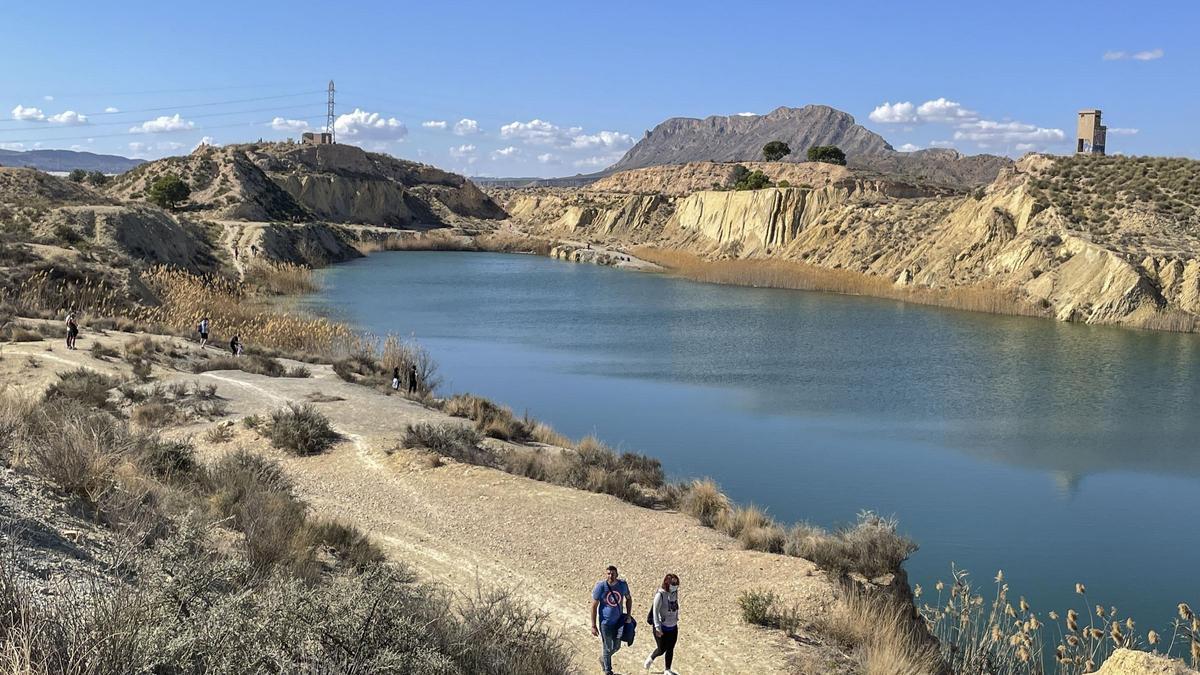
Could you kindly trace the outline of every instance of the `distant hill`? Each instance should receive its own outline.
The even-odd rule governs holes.
[[[808,148],[817,145],[836,145],[846,153],[850,167],[904,178],[960,188],[983,185],[995,179],[1001,169],[1013,163],[1009,158],[992,155],[965,156],[953,150],[936,149],[899,153],[881,136],[857,124],[851,115],[825,105],[809,105],[801,108],[780,107],[765,115],[712,116],[705,118],[671,118],[653,128],[615,164],[599,173],[568,179],[577,184],[580,179],[596,179],[621,171],[660,165],[699,162],[761,161],[763,145],[775,139],[787,143],[793,151],[784,162],[804,162]],[[543,180],[536,185],[550,185],[555,183]]]
[[[0,166],[29,167],[45,171],[69,171],[77,169],[113,174],[123,173],[145,162],[116,155],[107,155],[67,150],[44,150],[16,151],[0,149]]]
[[[780,140],[792,147],[792,154],[784,161],[804,161],[805,150],[816,145],[836,145],[849,156],[884,155],[895,151],[883,137],[857,124],[851,115],[825,105],[809,105],[802,108],[779,107],[766,115],[711,116],[703,119],[687,118],[671,118],[659,124],[625,154],[609,171],[617,171],[666,164],[678,164],[699,161],[753,161],[762,159],[762,146],[771,141]]]

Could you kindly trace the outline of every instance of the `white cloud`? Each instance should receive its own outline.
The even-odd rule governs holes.
[[[121,111],[117,108],[113,106],[109,106],[104,109],[105,114],[106,113],[117,113]]]
[[[472,119],[464,118],[458,121],[454,126],[453,133],[460,136],[475,134],[480,132],[479,126],[477,121]]]
[[[68,110],[61,113],[48,117],[47,121],[53,124],[59,124],[67,126],[77,126],[89,124],[87,116],[70,110]]]
[[[979,143],[983,148],[985,143],[1047,143],[1060,142],[1066,138],[1063,130],[1055,128],[1041,128],[1034,125],[1018,122],[999,122],[988,120],[979,120],[972,122],[960,124],[954,134],[954,140],[964,140]]]
[[[42,97],[44,98],[43,99],[48,102],[51,102],[55,100],[55,97],[52,95],[46,95]]]
[[[578,134],[572,137],[570,147],[577,149],[610,148],[626,148],[633,145],[633,138],[628,134],[611,131],[601,131],[594,134]]]
[[[130,133],[160,133],[186,130],[194,128],[194,122],[184,119],[177,113],[172,116],[161,116],[153,120],[146,121],[139,125],[129,128]]]
[[[522,140],[528,143],[550,145],[569,145],[571,136],[576,135],[582,132],[582,127],[573,127],[565,129],[548,122],[536,118],[526,123],[516,121],[502,126],[500,132],[501,138]]]
[[[937,99],[924,102],[917,108],[916,115],[923,122],[954,122],[978,119],[978,113],[967,109],[957,102],[948,100],[943,97]]]
[[[493,159],[510,158],[520,154],[520,149],[514,146],[510,146],[493,151],[491,155]]]
[[[911,102],[898,102],[894,104],[885,101],[882,105],[876,107],[868,116],[870,120],[879,123],[909,123],[916,122],[915,107]]]
[[[353,112],[338,116],[334,125],[335,132],[339,138],[351,143],[367,141],[398,141],[407,136],[408,131],[403,122],[394,118],[386,118],[378,113],[369,112],[356,108]]]
[[[1018,143],[1015,147],[1016,150],[1022,152],[1026,152],[1034,150],[1038,147],[1036,143]]]
[[[1107,134],[1118,135],[1134,135],[1138,134],[1140,130],[1136,128],[1107,128]]]
[[[13,120],[34,121],[45,121],[45,115],[42,110],[35,107],[26,107],[18,104],[11,112]]]
[[[544,153],[537,155],[537,161],[543,164],[557,163],[561,160],[558,156],[551,153]]]
[[[758,114],[757,113],[749,112],[740,112],[735,114],[735,116],[741,116],[745,117],[754,116],[758,116]]]
[[[214,141],[213,137],[207,135],[202,137],[192,150],[194,152],[201,147],[206,146],[214,145]]]
[[[19,151],[23,150],[26,146],[22,143],[8,143],[0,142],[0,149]]]
[[[422,122],[422,127],[432,129],[444,130],[447,128],[448,124],[445,120],[431,120]]]
[[[288,119],[276,116],[270,123],[270,127],[275,130],[282,131],[303,131],[309,129],[309,122],[302,120]]]
[[[936,148],[954,148],[954,144],[953,141],[947,140],[934,140],[929,143],[929,147]]]
[[[463,144],[449,149],[449,154],[453,157],[459,158],[471,155],[477,150],[476,146],[472,144]]]
[[[1155,48],[1155,49],[1139,51],[1131,53],[1123,50],[1111,50],[1104,53],[1102,59],[1106,61],[1110,61],[1131,59],[1141,61],[1147,61],[1156,60],[1162,58],[1166,54],[1162,48]]]
[[[903,152],[913,152],[919,150],[920,146],[915,145],[911,143],[905,143],[897,148],[898,151]]]
[[[528,122],[515,122],[501,126],[500,138],[520,140],[531,145],[547,145],[563,149],[584,150],[607,149],[625,149],[634,144],[634,139],[629,134],[613,131],[601,131],[591,134],[583,133],[582,127],[561,127],[539,119],[534,119]]]
[[[967,109],[957,102],[941,97],[940,98],[926,101],[918,106],[910,102],[884,103],[874,109],[867,117],[874,122],[887,124],[944,123],[973,120],[978,118],[978,113]]]

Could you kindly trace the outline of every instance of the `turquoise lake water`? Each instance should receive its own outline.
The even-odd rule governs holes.
[[[1196,529],[1200,484],[1200,337],[1064,324],[1046,320],[992,316],[830,294],[720,286],[529,256],[473,253],[399,252],[378,254],[325,271],[323,291],[304,302],[370,331],[415,336],[438,360],[446,393],[471,391],[533,415],[572,437],[595,434],[610,445],[659,457],[672,478],[711,476],[737,501],[758,503],[783,522],[804,519],[827,527],[851,521],[862,508],[896,516],[922,549],[906,564],[912,582],[930,587],[956,564],[982,583],[1002,568],[1014,596],[1023,595],[1039,610],[1082,608],[1073,584],[1087,583],[1090,598],[1135,616],[1140,631],[1168,625],[1179,601],[1200,605],[1200,534]]]

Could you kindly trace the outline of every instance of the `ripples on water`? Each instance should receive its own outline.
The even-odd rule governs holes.
[[[848,521],[864,507],[897,515],[922,548],[907,566],[913,581],[927,585],[947,575],[951,560],[985,580],[1002,567],[1012,588],[1043,610],[1070,606],[1074,582],[1086,582],[1093,598],[1136,616],[1140,630],[1168,623],[1177,601],[1200,602],[1194,580],[1200,559],[1194,507],[1200,494],[1200,396],[1200,337],[1064,324],[1028,318],[999,317],[828,294],[717,286],[526,256],[492,254],[407,252],[380,254],[327,271],[324,291],[308,302],[377,333],[413,334],[436,355],[450,390],[478,392],[530,413],[574,437],[595,433],[610,444],[658,456],[674,477],[712,475],[739,502],[755,501],[781,520],[807,519],[827,526]]]

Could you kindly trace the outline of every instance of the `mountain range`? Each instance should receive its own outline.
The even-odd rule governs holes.
[[[43,150],[17,151],[0,149],[0,166],[25,167],[38,169],[43,171],[68,172],[77,169],[88,171],[99,171],[106,174],[117,174],[122,173],[142,164],[145,160],[133,159],[115,155],[107,155],[67,150]]]

